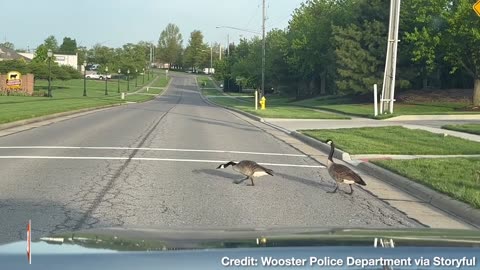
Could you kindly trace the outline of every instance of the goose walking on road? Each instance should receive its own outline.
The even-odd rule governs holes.
[[[352,185],[355,184],[366,186],[366,184],[362,178],[356,173],[348,167],[344,165],[335,163],[333,160],[333,156],[335,149],[334,142],[329,139],[325,142],[331,146],[331,148],[327,162],[327,166],[329,174],[336,182],[336,186],[334,190],[327,193],[335,193],[338,189],[338,184],[348,184],[350,187],[350,195],[353,194],[353,190]]]
[[[244,160],[237,163],[232,161],[228,162],[229,163],[219,165],[216,169],[222,169],[226,168],[230,165],[236,171],[246,176],[246,178],[239,180],[234,181],[235,184],[239,184],[243,182],[248,179],[252,180],[251,181],[251,185],[247,184],[250,186],[254,186],[253,178],[262,176],[269,175],[273,176],[273,170],[264,167],[260,165],[253,161],[248,160]]]

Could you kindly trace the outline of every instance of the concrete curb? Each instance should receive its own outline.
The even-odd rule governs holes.
[[[480,228],[480,210],[473,208],[465,203],[458,201],[416,182],[375,165],[367,162],[363,162],[356,167],[367,173],[402,190],[413,196],[430,204],[478,228]]]
[[[264,119],[260,117],[254,115],[237,109],[221,105],[209,100],[200,92],[200,95],[203,100],[208,104],[226,109],[243,115],[249,118],[259,122],[266,123]],[[200,89],[199,89],[200,91],[202,90]]]
[[[4,130],[14,128],[25,125],[32,124],[57,118],[75,115],[76,114],[81,114],[87,112],[94,112],[94,111],[126,105],[126,103],[119,103],[117,104],[88,108],[77,110],[58,113],[32,118],[17,121],[3,124],[0,125],[0,130]]]
[[[328,144],[322,142],[308,136],[307,136],[295,131],[294,131],[289,134],[292,136],[307,144],[308,145],[320,150],[321,151],[327,153],[329,153],[331,148]],[[334,158],[345,161],[350,161],[351,159],[349,153],[347,153],[341,150],[337,149],[336,148],[333,157],[334,155]]]

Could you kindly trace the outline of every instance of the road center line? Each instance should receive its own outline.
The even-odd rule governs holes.
[[[208,163],[225,163],[229,161],[223,160],[209,160],[187,159],[182,159],[160,158],[150,158],[132,157],[134,158],[126,157],[99,157],[61,156],[0,156],[0,159],[40,159],[63,160],[122,160],[143,161],[160,161],[183,162]],[[287,167],[310,168],[325,168],[325,166],[319,165],[313,165],[291,164],[265,163],[258,163],[261,165],[270,166]]]
[[[182,149],[160,148],[143,148],[121,147],[85,147],[63,146],[0,146],[0,149],[70,149],[101,150],[132,150],[155,151],[161,151],[184,152],[193,152],[216,153],[221,153],[244,154],[256,155],[277,156],[302,157],[306,157],[306,155],[298,154],[269,153],[255,152],[236,151],[220,150],[212,150],[190,149]]]

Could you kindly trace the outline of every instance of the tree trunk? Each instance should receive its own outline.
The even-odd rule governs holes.
[[[427,76],[425,76],[422,81],[422,89],[424,90],[428,88],[428,80]]]
[[[325,95],[326,93],[326,73],[325,71],[321,73],[320,76],[321,83],[320,88],[320,93],[321,95]]]
[[[473,101],[473,106],[475,107],[480,106],[480,78],[478,77],[477,76],[474,80],[474,84]]]

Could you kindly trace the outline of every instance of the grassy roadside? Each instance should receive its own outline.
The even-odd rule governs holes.
[[[141,102],[152,98],[151,96],[139,95],[135,95],[127,96],[127,100],[121,100],[118,90],[119,84],[118,80],[110,80],[107,85],[108,95],[105,95],[105,81],[87,80],[87,97],[83,96],[84,83],[83,79],[77,79],[66,81],[52,81],[52,90],[53,98],[42,97],[8,96],[0,96],[0,124],[68,111],[119,104],[129,101]],[[48,87],[48,81],[37,80],[35,87],[35,91],[46,91]],[[120,92],[126,92],[127,88],[127,81],[120,79]],[[142,87],[139,82],[136,89],[134,80],[130,80],[130,93]],[[150,81],[145,80],[145,85],[155,78],[151,77]]]
[[[469,133],[473,134],[480,135],[480,124],[466,124],[462,125],[446,125],[441,127],[444,129],[446,129],[456,131]]]
[[[352,154],[382,154],[431,155],[480,154],[480,143],[474,142],[451,136],[444,137],[442,134],[436,134],[421,130],[413,130],[401,127],[375,127],[357,128],[326,130],[303,130],[302,133],[321,141],[328,139],[332,139],[338,148]]]
[[[199,87],[202,88],[216,88],[216,86],[214,82],[208,76],[204,76],[200,75],[201,76],[197,76],[197,82]]]
[[[306,108],[286,105],[282,103],[269,102],[267,99],[267,110],[255,110],[253,98],[245,98],[223,97],[211,97],[210,100],[220,105],[237,109],[265,118],[281,118],[304,119],[345,119],[347,118],[339,115],[321,112]]]
[[[293,102],[292,105],[301,106],[320,109],[334,112],[343,113],[355,116],[375,118],[373,114],[374,108],[373,103],[366,103],[356,102],[352,97],[325,97],[321,98],[317,98]],[[460,110],[467,105],[462,103],[396,103],[395,105],[394,114],[390,115],[382,115],[377,117],[377,119],[381,119],[393,117],[401,115],[425,115],[432,114],[436,115],[438,114],[442,115],[449,114],[478,114],[478,112],[462,111]]]
[[[405,160],[383,160],[373,161],[373,163],[431,188],[463,202],[467,203],[473,207],[480,209],[480,159],[474,158],[450,158],[448,159],[427,159]]]

